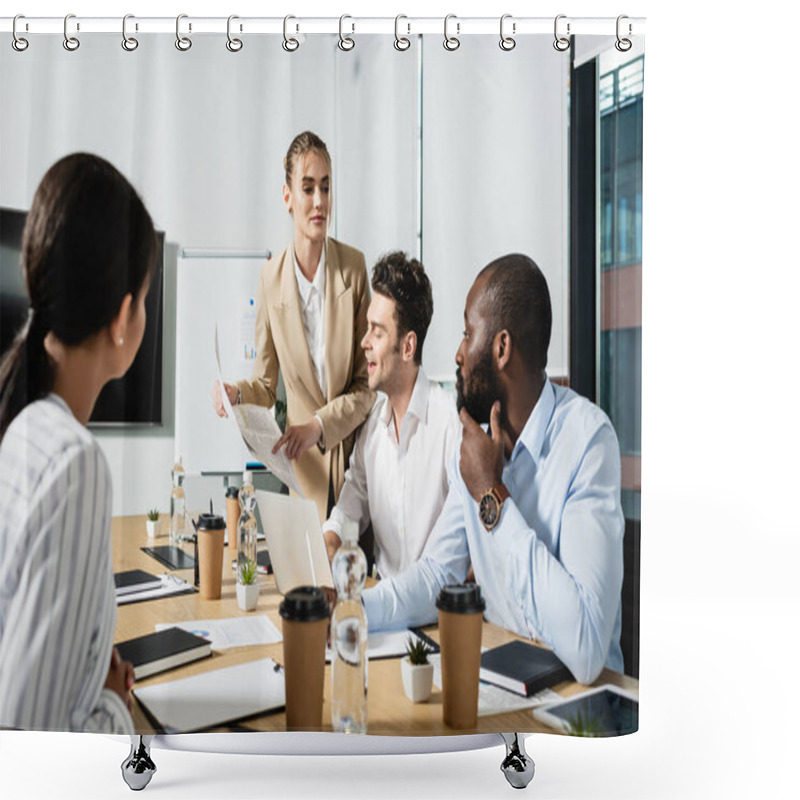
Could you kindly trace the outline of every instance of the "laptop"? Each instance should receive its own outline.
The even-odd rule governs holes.
[[[278,590],[283,595],[296,587],[313,585],[333,587],[333,581],[316,504],[312,500],[263,490],[256,490],[256,499]]]

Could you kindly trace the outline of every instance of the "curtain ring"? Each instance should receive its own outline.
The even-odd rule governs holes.
[[[409,49],[411,45],[410,39],[404,37],[400,37],[399,32],[399,21],[402,19],[407,19],[407,15],[398,15],[395,19],[395,37],[394,46],[397,51],[405,51]],[[410,25],[407,24],[408,31],[410,34]]]
[[[177,49],[184,52],[189,50],[192,45],[192,40],[188,37],[182,36],[180,30],[180,23],[182,19],[188,18],[188,14],[179,14],[176,19],[176,38],[175,45]],[[191,24],[189,28],[191,32]]]
[[[231,32],[231,21],[240,18],[236,15],[232,15],[228,17],[227,26],[227,38],[226,47],[231,52],[237,52],[241,50],[243,46],[243,43],[241,39],[232,37]]]
[[[64,37],[63,46],[67,51],[76,51],[80,45],[80,41],[75,37],[68,36],[68,20],[77,16],[74,14],[66,14],[64,21]]]
[[[513,37],[504,35],[504,28],[505,20],[512,18],[512,14],[503,14],[500,20],[500,38],[499,47],[506,52],[513,50],[516,45],[516,41]],[[515,33],[516,29],[515,23],[512,23],[512,32]]]
[[[617,40],[614,45],[619,52],[626,52],[630,50],[632,46],[632,41],[628,38],[623,38],[621,35],[621,21],[624,19],[630,19],[625,15],[621,15],[617,18],[616,29],[616,36]],[[632,34],[632,26],[630,22],[628,24],[628,35]]]
[[[444,38],[443,45],[445,49],[452,52],[458,49],[460,45],[460,41],[456,36],[452,37],[448,35],[448,24],[450,19],[457,19],[456,14],[449,14],[445,17],[444,24]],[[456,33],[460,33],[460,23],[456,22]]]
[[[18,14],[13,18],[12,29],[12,36],[13,34],[12,45],[13,49],[18,52],[22,52],[28,48],[29,44],[28,40],[20,36],[17,32],[17,23],[19,19],[25,19],[24,15]]]
[[[124,50],[131,52],[137,49],[139,44],[137,39],[133,37],[129,37],[127,34],[127,21],[135,16],[131,14],[128,14],[123,17],[122,30],[122,41],[121,45]]]
[[[284,40],[282,44],[283,49],[288,52],[294,52],[299,48],[300,44],[296,38],[288,37],[288,21],[296,18],[292,15],[288,15],[284,18],[283,31],[283,36]]]
[[[559,20],[568,18],[564,14],[560,14],[555,17],[554,26],[554,38],[553,47],[559,52],[563,52],[569,49],[570,46],[570,42],[569,38],[559,35],[558,26],[559,28]],[[570,33],[570,22],[568,21],[566,25],[566,31],[568,37]]]
[[[340,17],[339,22],[339,38],[338,47],[343,51],[351,51],[355,46],[355,42],[353,38],[344,36],[343,31],[343,24],[345,19],[352,19],[351,15],[345,14]],[[355,30],[355,23],[352,23],[352,34]]]

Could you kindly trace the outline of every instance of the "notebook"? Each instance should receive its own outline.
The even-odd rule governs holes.
[[[135,680],[140,680],[149,676],[211,655],[211,644],[208,640],[177,627],[172,627],[161,631],[132,639],[118,644],[117,648],[123,660],[129,661],[133,664]]]
[[[116,597],[134,592],[145,591],[158,588],[162,585],[160,578],[142,570],[136,569],[115,573],[114,576]]]
[[[480,679],[523,696],[530,696],[544,689],[566,680],[573,680],[571,673],[552,651],[517,640],[484,652],[481,657]]]
[[[150,716],[168,733],[192,732],[222,725],[239,719],[282,709],[285,705],[285,684],[283,670],[274,660],[267,658],[235,666],[210,671],[186,678],[135,689],[134,694]]]

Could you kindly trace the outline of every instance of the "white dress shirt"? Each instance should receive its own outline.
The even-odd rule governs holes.
[[[479,518],[478,507],[460,476],[458,451],[448,467],[450,486],[445,505],[420,560],[396,579],[382,582],[362,594],[370,631],[431,623],[438,617],[435,602],[442,585],[463,582],[471,563],[486,602],[485,619],[522,636],[538,639],[551,647],[580,683],[588,684],[595,680],[604,666],[622,673],[623,662],[620,644],[624,522],[620,498],[620,456],[616,433],[603,411],[573,391],[547,382],[503,469],[502,479],[511,496],[503,504],[500,520],[492,531],[486,531]]]
[[[372,521],[375,540],[376,564],[382,577],[392,577],[416,562],[420,556],[443,505],[447,494],[447,464],[452,460],[460,426],[454,399],[438,385],[431,383],[420,367],[406,414],[397,439],[393,411],[387,396],[381,393],[369,416],[359,431],[339,499],[324,527],[340,536],[344,519],[349,518],[358,523],[361,534]]]
[[[326,275],[326,268],[325,247],[323,247],[318,266],[313,281],[309,282],[301,271],[294,249],[292,248],[296,280],[299,292],[301,309],[304,327],[311,358],[323,397],[327,398],[327,384],[325,362],[325,333],[324,318]]]
[[[63,399],[53,394],[29,405],[10,423],[0,447],[0,725],[33,730],[133,732],[133,722],[121,697],[104,686],[110,664],[116,620],[116,606],[111,554],[111,476],[105,457],[91,434],[75,419]]]

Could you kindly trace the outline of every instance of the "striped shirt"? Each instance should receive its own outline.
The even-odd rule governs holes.
[[[116,620],[116,609],[110,546],[111,474],[103,453],[90,433],[77,421],[61,398],[53,394],[26,407],[10,424],[0,446],[0,722],[1,726],[34,730],[133,732],[133,723],[121,697],[104,686],[110,664]]]

